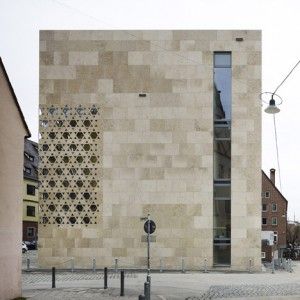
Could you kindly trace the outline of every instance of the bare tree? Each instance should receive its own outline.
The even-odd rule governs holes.
[[[299,245],[300,243],[300,224],[288,224],[287,227],[287,242],[288,246],[291,250],[292,257],[296,258],[295,251],[295,247]]]

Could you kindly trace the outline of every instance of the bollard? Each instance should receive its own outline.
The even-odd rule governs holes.
[[[71,272],[74,272],[74,258],[71,258]]]
[[[93,272],[97,271],[96,270],[96,260],[97,259],[93,258]]]
[[[204,273],[208,273],[207,268],[207,260],[205,257],[204,262]]]
[[[106,266],[104,269],[104,289],[107,289],[108,288],[107,281],[108,270]]]
[[[252,261],[253,260],[249,259],[249,273],[251,273]]]
[[[292,267],[292,261],[293,260],[289,259],[289,272],[292,273],[293,272]]]
[[[55,267],[52,267],[52,288],[55,288],[56,287],[55,282]]]
[[[30,268],[30,260],[31,259],[27,258],[27,270],[31,269]]]
[[[162,259],[160,257],[160,273],[162,273],[163,272]]]
[[[120,296],[124,296],[124,270],[121,271],[120,282]]]
[[[118,260],[119,259],[115,258],[115,271],[117,274],[118,270]]]
[[[138,300],[145,300],[145,296],[143,295],[139,295],[139,296]]]
[[[149,282],[145,282],[144,285],[144,296],[145,294],[144,299],[146,300],[150,300],[150,284]]]
[[[275,272],[274,257],[272,260],[272,264],[271,262],[272,266],[272,274],[276,273]]]
[[[182,273],[185,273],[185,262],[183,257],[182,256],[181,267],[182,271],[181,269]]]

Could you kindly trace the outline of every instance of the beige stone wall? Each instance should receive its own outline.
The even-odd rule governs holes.
[[[232,51],[233,65],[232,188],[232,268],[247,269],[249,258],[254,261],[256,270],[260,267],[260,128],[260,109],[258,97],[260,90],[260,31],[40,31],[40,103],[42,110],[41,121],[50,117],[49,128],[40,127],[42,135],[41,142],[48,141],[55,154],[54,146],[58,141],[57,137],[50,139],[48,134],[51,130],[57,133],[62,143],[69,145],[55,125],[58,116],[50,116],[47,109],[52,105],[61,112],[66,105],[74,110],[81,104],[87,111],[94,105],[100,110],[97,132],[101,136],[95,149],[100,160],[96,202],[98,206],[97,219],[93,224],[70,224],[67,217],[63,225],[47,220],[39,227],[39,261],[41,266],[51,266],[68,260],[73,257],[77,267],[91,267],[94,256],[98,266],[112,266],[115,258],[119,259],[119,266],[140,268],[146,265],[146,246],[141,218],[150,213],[157,226],[152,245],[152,266],[159,269],[160,257],[165,268],[174,269],[180,268],[181,258],[185,257],[186,267],[190,269],[202,269],[206,257],[208,266],[212,266],[213,184],[213,51]],[[54,214],[46,209],[51,201],[61,209],[63,200],[69,201],[67,194],[60,202],[51,194],[50,199],[41,200],[46,217]],[[56,166],[42,159],[42,166],[48,165],[52,176],[59,185],[65,178],[61,175],[55,175]],[[79,169],[80,176],[89,182],[76,161],[76,154],[70,154],[71,160]],[[71,129],[73,142],[78,141],[75,133],[83,129],[78,125]],[[75,202],[81,201],[88,207],[88,200],[83,200],[82,193]],[[42,182],[50,181],[50,175],[40,176]],[[75,207],[72,213],[80,220],[81,215]],[[75,178],[69,178],[71,185],[66,191],[71,191]],[[46,183],[39,193],[50,190]],[[85,117],[74,114],[82,124]],[[235,37],[244,37],[244,42],[236,42]],[[73,117],[69,115],[64,117],[68,123]],[[55,211],[56,215],[65,215],[64,211]],[[85,165],[92,168],[86,156]],[[139,93],[146,93],[146,97],[139,97]],[[70,167],[60,162],[60,166],[66,168]],[[47,153],[42,151],[41,155],[47,157]],[[87,207],[87,214],[92,213]]]
[[[21,296],[21,269],[22,225],[22,195],[24,136],[27,134],[23,124],[18,110],[8,85],[4,72],[0,62],[0,100],[1,104],[0,115],[0,183],[0,203],[1,207],[0,212],[0,237],[1,241],[0,246],[0,300],[12,299]]]

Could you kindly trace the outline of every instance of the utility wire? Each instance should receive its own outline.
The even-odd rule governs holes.
[[[74,7],[61,2],[57,0],[52,0],[53,2],[58,4],[59,5],[74,11],[78,14],[92,19],[96,21],[100,22],[109,26],[115,29],[115,30],[119,30],[125,33],[129,36],[133,37],[138,40],[139,40],[139,37],[127,30],[121,29],[119,29],[112,25],[104,21],[99,19],[80,10]],[[198,65],[202,65],[202,62],[189,58],[183,55],[181,55],[177,52],[173,51],[170,51],[170,49],[167,49],[156,43],[154,43],[150,40],[147,40],[149,43],[151,45],[158,48],[162,49],[162,50],[170,53],[175,56],[185,59],[187,61],[193,62],[193,63]]]
[[[296,64],[287,75],[283,80],[278,86],[273,93],[273,96],[277,91],[282,85],[291,74],[299,64],[300,63],[300,59]]]

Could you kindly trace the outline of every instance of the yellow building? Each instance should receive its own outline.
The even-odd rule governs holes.
[[[38,169],[37,171],[38,163],[38,144],[30,140],[25,139],[24,147],[24,151],[23,184],[23,241],[37,241],[38,225],[38,217],[39,219],[38,210]]]

